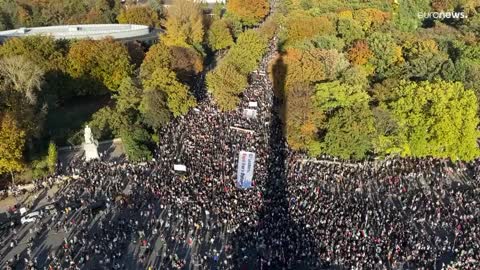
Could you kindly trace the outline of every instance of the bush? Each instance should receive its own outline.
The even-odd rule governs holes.
[[[151,160],[152,158],[152,154],[148,147],[151,143],[151,137],[149,133],[144,129],[138,127],[134,127],[130,129],[126,129],[121,131],[121,136],[122,140],[128,160],[134,162],[138,161]]]

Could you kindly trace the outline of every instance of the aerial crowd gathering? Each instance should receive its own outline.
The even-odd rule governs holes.
[[[480,269],[480,226],[479,218],[480,162],[452,164],[449,160],[396,158],[352,164],[325,157],[318,160],[307,160],[304,154],[290,151],[283,135],[272,84],[267,74],[268,63],[276,52],[275,38],[257,71],[253,73],[238,110],[227,113],[219,112],[207,97],[198,107],[162,129],[154,160],[136,164],[125,161],[77,161],[68,165],[64,175],[74,176],[61,185],[57,193],[48,198],[58,211],[40,208],[41,218],[36,222],[12,227],[0,234],[0,268],[5,269]],[[256,152],[253,188],[245,189],[236,186],[238,154],[241,150]],[[249,107],[249,102],[257,102],[257,117],[245,118],[242,109]],[[39,189],[48,189],[61,174],[45,180]],[[187,172],[173,171],[173,164],[184,164]]]

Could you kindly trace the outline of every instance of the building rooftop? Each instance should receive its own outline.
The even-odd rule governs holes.
[[[0,31],[0,42],[2,42],[9,38],[30,36],[35,35],[40,35],[51,36],[55,39],[83,39],[87,38],[94,39],[102,39],[108,37],[121,40],[133,39],[150,35],[151,29],[147,26],[143,25],[121,24],[90,24],[86,25],[66,25],[42,27],[22,28],[4,31]]]

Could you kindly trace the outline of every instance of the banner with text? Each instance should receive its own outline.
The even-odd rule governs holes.
[[[252,187],[252,182],[254,170],[255,160],[255,153],[251,152],[244,151],[240,151],[239,156],[237,174],[237,185],[242,188],[248,188]]]

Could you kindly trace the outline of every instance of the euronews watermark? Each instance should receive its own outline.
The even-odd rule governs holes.
[[[420,12],[419,11],[418,16],[420,19],[464,19],[468,18],[468,15],[466,13],[462,12]]]

